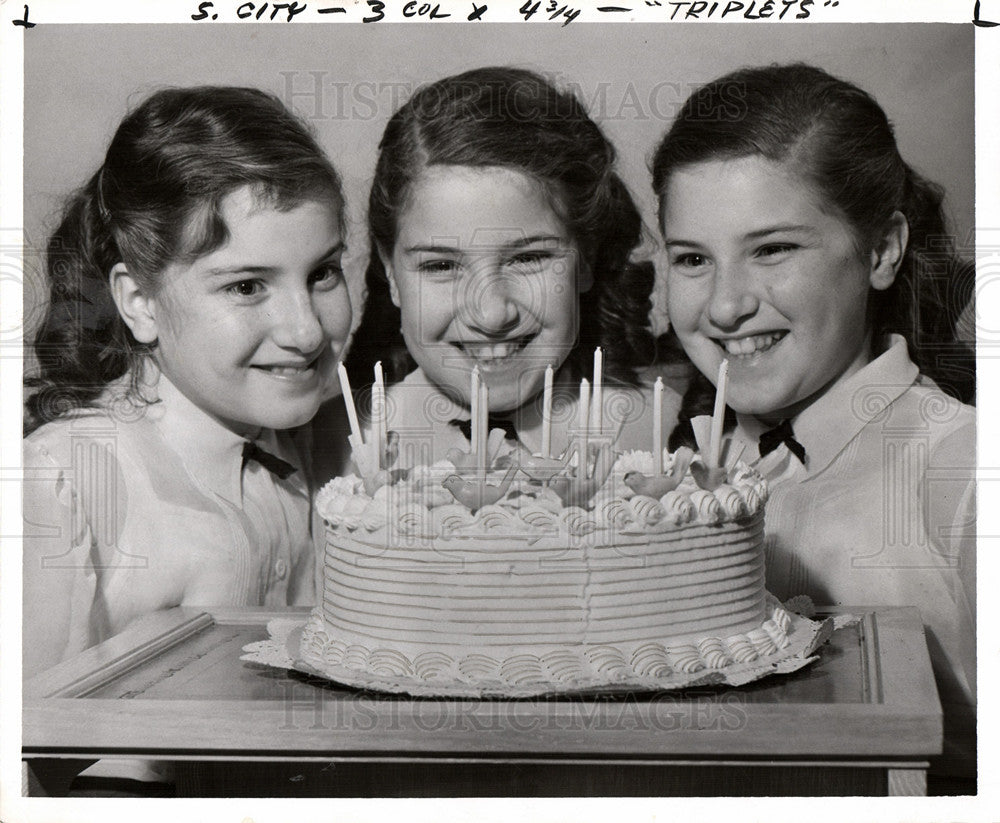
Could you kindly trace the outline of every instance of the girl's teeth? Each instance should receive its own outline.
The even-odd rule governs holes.
[[[301,374],[306,371],[306,367],[282,367],[276,366],[269,369],[273,374],[284,376],[293,376]]]
[[[505,342],[491,345],[468,345],[465,347],[468,354],[478,360],[486,361],[502,359],[507,357],[514,353],[519,348],[518,344],[511,342]]]
[[[721,341],[724,348],[729,355],[738,357],[751,355],[768,350],[783,337],[783,333],[772,333],[768,334],[756,335],[738,339],[729,339]]]

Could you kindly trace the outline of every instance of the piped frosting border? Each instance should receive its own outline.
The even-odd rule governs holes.
[[[811,652],[833,632],[829,621],[817,622],[789,612],[771,599],[769,616],[758,629],[724,638],[707,636],[694,643],[675,646],[646,642],[627,653],[612,644],[541,649],[500,659],[474,651],[457,658],[439,651],[428,651],[413,659],[388,646],[347,645],[326,635],[320,616],[313,614],[301,629],[288,639],[290,657],[294,660],[294,668],[353,687],[420,696],[477,697],[525,697],[545,695],[674,689],[707,684],[741,685],[771,673],[793,671],[815,660]]]

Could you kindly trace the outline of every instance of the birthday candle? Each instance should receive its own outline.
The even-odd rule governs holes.
[[[551,422],[552,400],[553,384],[554,372],[551,364],[546,367],[545,374],[543,396],[542,423],[542,434],[541,453],[542,457],[547,458],[551,456]]]
[[[602,395],[603,387],[603,350],[598,346],[594,351],[593,370],[593,379],[592,402],[590,410],[590,424],[596,435],[602,434],[603,399]]]
[[[362,442],[361,431],[354,402],[348,375],[344,365],[342,362],[338,364],[338,373],[343,396],[348,416],[351,433],[358,443]]]
[[[470,446],[472,454],[478,454],[479,440],[479,412],[480,390],[480,374],[478,365],[475,365],[471,373],[470,398],[471,421],[470,423]]]
[[[589,413],[590,395],[590,386],[586,378],[582,378],[580,385],[580,391],[578,415],[578,425],[580,429],[580,435],[582,442],[582,449],[580,457],[579,469],[582,473],[581,476],[586,477],[588,466]]]
[[[479,450],[476,454],[477,462],[477,472],[480,479],[485,478],[487,465],[488,417],[489,400],[488,395],[488,387],[484,381],[480,386],[480,395],[479,412],[476,425],[479,430]]]
[[[384,376],[381,361],[377,361],[374,367],[374,376],[372,421],[378,449],[377,454],[380,469],[385,458],[385,451],[387,443],[387,426],[385,396]]]
[[[723,359],[720,365],[717,380],[717,389],[712,421],[709,462],[711,467],[718,467],[721,453],[721,444],[724,420],[728,379],[728,373],[729,363],[727,359]]]
[[[661,377],[657,377],[654,387],[653,404],[653,475],[659,475],[663,473],[662,454],[662,402],[664,385]]]

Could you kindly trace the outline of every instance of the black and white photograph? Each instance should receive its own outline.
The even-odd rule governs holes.
[[[1000,3],[781,2],[317,2],[6,3],[3,7],[2,385],[2,820],[130,818],[255,821],[305,818],[459,820],[721,819],[993,820],[994,714],[976,686],[992,677],[994,478],[992,282],[1000,248],[995,87],[1000,78]]]

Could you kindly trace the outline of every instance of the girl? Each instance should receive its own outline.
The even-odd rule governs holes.
[[[616,389],[603,395],[603,431],[621,430],[616,449],[650,448],[650,406],[635,369],[651,363],[654,345],[648,326],[653,275],[651,266],[631,263],[629,257],[641,240],[641,217],[614,168],[614,149],[574,96],[559,91],[533,72],[509,68],[482,68],[440,80],[418,91],[391,119],[383,136],[368,208],[372,253],[366,276],[369,297],[348,365],[355,386],[370,384],[373,364],[380,359],[387,375],[390,422],[408,455],[400,455],[399,466],[439,459],[452,449],[468,450],[470,373],[476,366],[489,391],[490,426],[506,428],[509,441],[537,453],[542,445],[541,398],[547,365],[555,368],[552,450],[557,455],[568,442],[567,430],[575,422],[580,378],[591,378],[595,347],[602,347],[604,384]],[[668,389],[663,405],[668,428],[675,419],[680,395]]]
[[[920,606],[945,708],[946,749],[937,771],[974,777],[975,644],[974,639],[974,410],[957,399],[970,390],[971,361],[954,338],[955,313],[946,311],[962,269],[945,234],[940,192],[901,160],[887,116],[868,94],[813,67],[792,65],[738,71],[693,93],[656,152],[653,173],[668,261],[669,313],[675,335],[702,374],[714,380],[721,360],[729,359],[728,403],[738,416],[732,447],[758,460],[771,491],[766,520],[768,588],[780,598],[806,593],[820,604]]]
[[[101,166],[69,203],[47,249],[52,298],[34,344],[41,370],[28,384],[24,498],[24,672],[28,676],[115,634],[143,615],[171,606],[312,604],[316,561],[311,546],[311,482],[300,429],[336,387],[336,364],[350,328],[351,310],[339,261],[344,251],[340,178],[305,128],[276,97],[250,88],[201,87],[158,91],[123,120]]]

